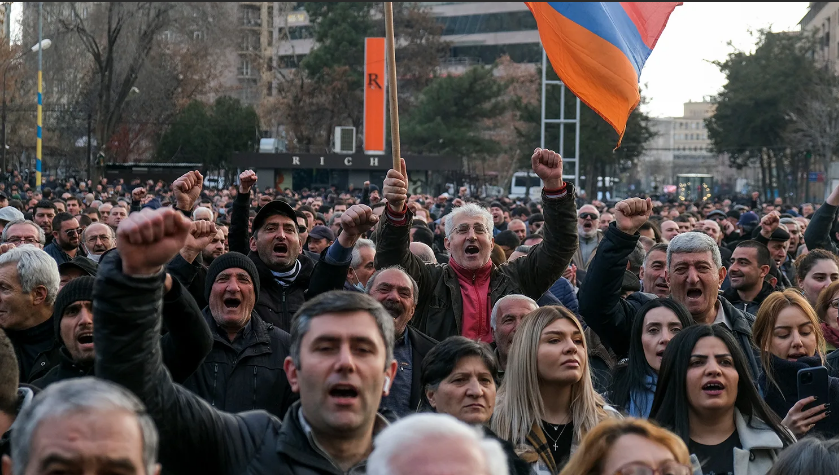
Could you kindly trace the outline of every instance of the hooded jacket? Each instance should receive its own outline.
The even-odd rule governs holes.
[[[173,383],[162,363],[160,340],[160,304],[163,294],[164,275],[133,277],[122,274],[122,263],[118,252],[110,252],[100,265],[94,290],[94,337],[97,342],[96,373],[98,377],[120,384],[135,394],[145,405],[158,430],[160,442],[159,462],[174,473],[199,473],[207,475],[263,474],[268,473],[302,475],[362,475],[366,464],[362,463],[344,473],[315,444],[300,418],[299,402],[293,405],[282,420],[263,411],[255,411],[233,414],[217,410],[186,389]],[[387,424],[379,416],[376,430]]]
[[[412,214],[409,208],[402,222],[396,222],[388,211],[384,213],[377,227],[375,264],[377,269],[398,265],[402,266],[416,281],[419,289],[416,310],[411,325],[435,340],[441,341],[450,336],[464,335],[464,308],[461,284],[455,271],[449,264],[425,264],[409,251],[409,236]],[[543,189],[542,196],[545,220],[543,242],[533,247],[528,255],[499,266],[493,265],[490,271],[489,284],[489,309],[504,295],[522,294],[536,300],[559,278],[567,267],[578,244],[577,236],[576,213],[573,184],[567,184],[563,195],[558,198],[548,198]],[[485,326],[489,326],[488,316]]]

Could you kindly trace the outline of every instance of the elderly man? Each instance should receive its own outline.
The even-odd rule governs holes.
[[[80,378],[52,386],[37,397],[18,415],[11,442],[13,447],[11,457],[3,456],[3,474],[13,475],[41,473],[123,473],[149,475],[159,475],[161,468],[156,462],[158,440],[155,426],[136,397],[117,385],[93,378]]]
[[[598,226],[600,215],[597,209],[591,205],[583,205],[578,212],[577,229],[579,237],[579,244],[573,258],[573,262],[577,266],[578,270],[586,271],[603,235]]]
[[[493,331],[495,351],[499,364],[499,372],[502,376],[506,366],[509,352],[516,329],[526,315],[539,308],[537,302],[527,296],[518,294],[512,294],[501,298],[497,301],[492,310],[490,323]]]
[[[619,358],[625,357],[629,349],[629,335],[637,310],[651,298],[637,291],[624,299],[621,295],[621,281],[628,259],[640,236],[636,230],[650,217],[652,207],[649,200],[631,198],[616,204],[616,221],[608,230],[579,293],[580,313],[586,316],[586,323]],[[696,322],[704,324],[724,324],[732,333],[746,354],[752,378],[760,374],[760,364],[752,349],[751,332],[754,316],[736,308],[719,294],[720,285],[726,276],[726,268],[722,266],[719,249],[715,242],[705,234],[690,232],[675,237],[668,245],[666,278],[673,299],[686,307]]]
[[[205,207],[197,207],[193,212],[193,220],[198,221],[200,220],[205,221],[214,221],[214,215],[213,211],[209,208]]]
[[[254,263],[243,254],[232,252],[218,257],[208,268],[205,283],[205,300],[210,303],[203,311],[206,322],[213,331],[213,345],[202,366],[185,381],[184,386],[220,410],[234,413],[257,409],[262,409],[281,418],[296,399],[283,370],[283,362],[289,354],[291,342],[287,333],[255,317],[254,306],[258,298],[260,285],[259,275]]]
[[[374,263],[376,247],[374,242],[368,239],[359,238],[352,250],[352,259],[347,274],[347,278],[344,287],[345,290],[364,292],[370,278],[376,271]]]
[[[87,257],[97,263],[102,255],[116,246],[114,229],[107,225],[102,223],[94,223],[84,229],[83,240],[88,253]]]
[[[118,252],[107,255],[100,267],[94,291],[94,337],[97,347],[97,376],[118,383],[135,393],[147,406],[147,411],[160,430],[161,445],[160,462],[174,473],[230,474],[253,473],[309,473],[313,475],[363,472],[366,459],[372,448],[373,438],[387,423],[377,412],[382,397],[387,395],[398,367],[393,358],[394,319],[375,300],[364,294],[340,291],[323,294],[300,307],[292,326],[290,354],[283,365],[292,390],[301,397],[287,412],[284,421],[261,410],[234,415],[217,410],[186,389],[174,384],[161,363],[159,320],[164,278],[163,267],[182,247],[190,228],[187,218],[171,209],[144,210],[129,217],[118,229]]]
[[[17,246],[29,245],[43,250],[45,243],[45,235],[42,228],[32,221],[26,220],[10,221],[4,228],[2,235],[3,243],[10,244]]]
[[[4,294],[0,301],[0,328],[4,329],[12,342],[18,355],[20,382],[30,382],[47,373],[58,361],[58,350],[52,317],[54,304],[59,286],[59,272],[54,260],[44,251],[31,246],[24,246],[6,251],[0,257],[0,287],[4,288]]]
[[[79,249],[81,240],[80,231],[81,229],[78,220],[69,213],[64,212],[57,214],[52,223],[53,235],[53,241],[43,249],[55,260],[58,265],[71,260],[76,256]]]
[[[9,222],[14,221],[23,220],[25,219],[23,213],[11,206],[7,206],[0,209],[0,233],[3,229]]]
[[[395,334],[394,356],[399,368],[390,387],[390,394],[382,398],[381,407],[393,412],[400,418],[416,412],[423,390],[420,384],[422,362],[428,352],[436,345],[437,341],[408,326],[414,314],[416,307],[417,283],[405,271],[398,267],[392,267],[377,271],[369,280],[366,290],[367,294],[379,301],[388,313],[393,317]]]
[[[388,209],[378,227],[376,268],[400,265],[418,282],[419,294],[414,326],[427,335],[439,341],[454,334],[490,343],[493,339],[489,320],[492,306],[504,295],[519,293],[537,299],[562,275],[576,249],[577,239],[576,234],[573,185],[562,183],[562,158],[551,150],[536,149],[531,158],[532,168],[545,184],[542,194],[545,220],[543,241],[527,256],[501,266],[494,266],[489,258],[493,247],[492,217],[486,210],[474,204],[468,204],[454,210],[447,218],[445,245],[450,254],[449,264],[426,265],[409,251],[409,232],[412,215],[405,205],[408,190],[404,160],[401,171],[390,169],[383,186]]]
[[[508,463],[504,450],[499,442],[484,434],[482,430],[468,425],[450,416],[443,414],[422,413],[401,420],[386,428],[375,440],[375,449],[369,458],[367,475],[505,475],[512,473],[508,468]]]

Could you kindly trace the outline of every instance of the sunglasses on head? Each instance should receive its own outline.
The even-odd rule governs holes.
[[[586,213],[581,213],[579,216],[580,219],[590,219],[595,220],[599,218],[596,214],[588,212],[584,212]]]

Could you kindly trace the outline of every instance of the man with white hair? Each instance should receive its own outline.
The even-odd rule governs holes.
[[[592,205],[585,205],[580,208],[578,215],[577,224],[579,239],[579,245],[574,255],[573,261],[579,270],[586,271],[597,248],[603,236],[599,228],[600,212]]]
[[[89,377],[61,382],[51,386],[40,394],[17,416],[11,442],[12,448],[11,457],[5,455],[2,461],[3,473],[7,475],[21,475],[35,473],[126,473],[141,475],[158,475],[162,467],[156,463],[158,438],[155,424],[146,413],[144,405],[129,391],[115,384]]]
[[[488,437],[478,428],[472,427],[446,414],[423,413],[412,415],[398,421],[382,431],[375,439],[374,449],[367,461],[367,475],[506,475],[510,473],[506,456],[500,442]]]
[[[510,348],[516,329],[526,315],[539,308],[536,301],[524,295],[512,294],[501,298],[497,301],[492,310],[490,323],[493,333],[495,350],[499,363],[499,376],[503,375],[505,369]]]
[[[418,241],[410,242],[410,251],[415,255],[421,260],[426,263],[437,264],[437,260],[435,255],[433,249],[426,244]]]
[[[214,214],[212,210],[208,208],[204,207],[197,207],[193,212],[192,216],[194,221],[214,221]]]
[[[344,289],[354,291],[363,292],[369,279],[376,270],[374,262],[376,248],[374,242],[368,239],[363,238],[359,238],[356,242],[352,249],[352,256],[348,270]]]
[[[649,199],[631,198],[616,204],[616,219],[605,235],[600,249],[593,260],[587,277],[581,287],[579,295],[580,313],[586,316],[586,323],[601,339],[604,345],[614,351],[618,358],[626,357],[629,349],[629,336],[637,310],[652,297],[637,291],[625,298],[621,297],[621,282],[630,255],[634,250],[640,236],[638,229],[650,217],[652,206]],[[686,307],[697,324],[721,324],[731,331],[746,355],[752,377],[756,378],[760,373],[760,363],[752,349],[751,330],[755,317],[736,308],[719,293],[720,285],[726,277],[727,270],[722,264],[718,244],[704,233],[688,232],[674,237],[667,247],[665,278],[670,289],[671,298]]]
[[[18,356],[20,382],[30,382],[43,376],[60,361],[53,321],[53,307],[59,288],[60,275],[55,260],[42,250],[31,246],[24,246],[6,251],[0,257],[0,286],[4,289],[0,304],[0,328],[5,330]]]
[[[492,216],[486,209],[471,203],[455,209],[446,219],[444,244],[450,255],[449,264],[433,265],[424,263],[409,251],[409,235],[412,217],[411,210],[406,206],[408,186],[404,160],[400,170],[389,170],[382,189],[388,205],[377,230],[376,268],[400,265],[416,280],[419,286],[414,326],[433,339],[440,341],[450,336],[459,335],[489,343],[493,338],[490,322],[491,307],[502,297],[511,294],[523,294],[537,300],[559,278],[573,256],[577,243],[575,217],[574,186],[562,181],[562,158],[553,151],[537,148],[531,158],[532,169],[544,182],[542,197],[544,221],[544,240],[526,256],[496,267],[489,258],[494,245]]]

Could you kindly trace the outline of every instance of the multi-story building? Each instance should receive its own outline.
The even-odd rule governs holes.
[[[803,17],[799,23],[802,31],[817,30],[820,38],[820,48],[816,53],[816,59],[827,63],[835,72],[839,73],[839,30],[839,2],[810,2],[807,14]]]

